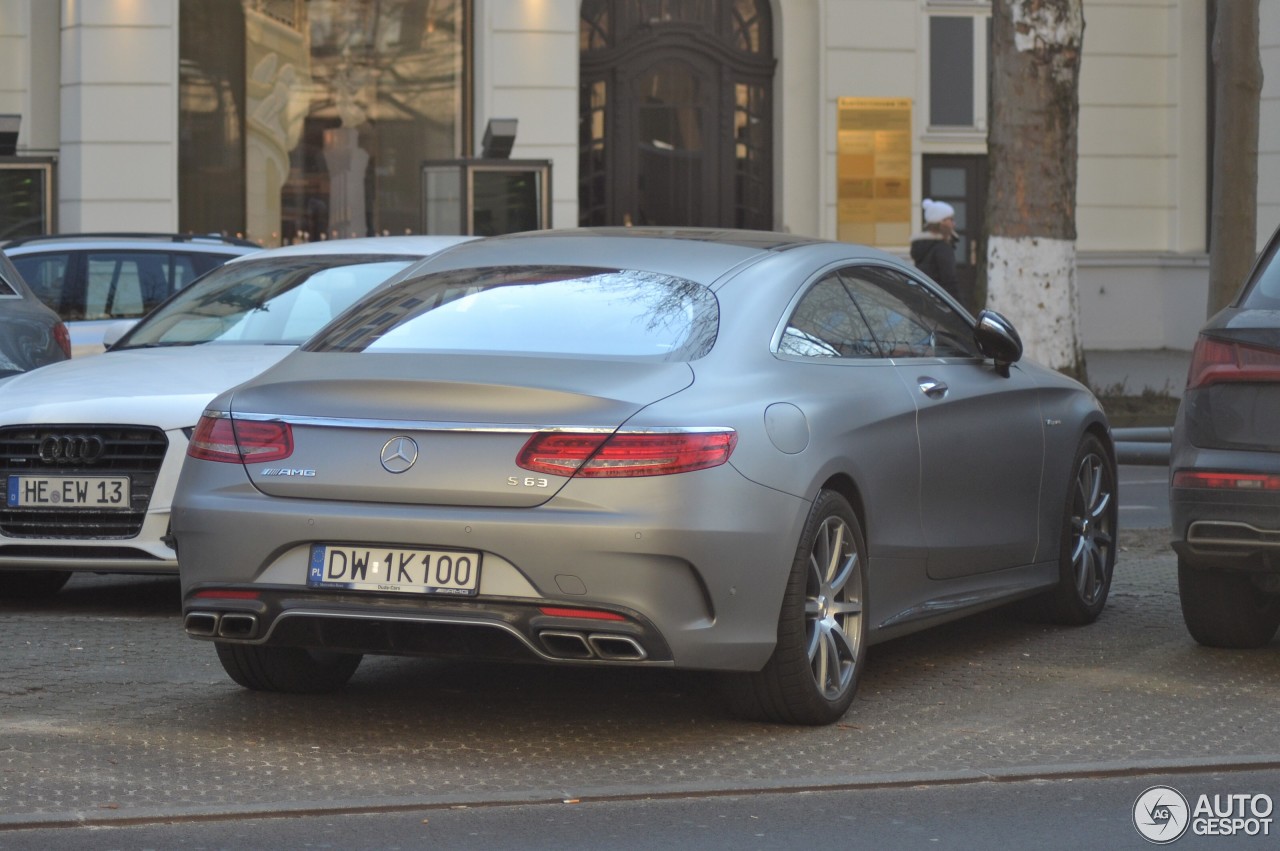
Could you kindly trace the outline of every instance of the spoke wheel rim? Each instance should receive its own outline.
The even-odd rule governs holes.
[[[1114,490],[1109,467],[1104,458],[1091,452],[1082,459],[1077,469],[1073,485],[1070,523],[1072,575],[1077,593],[1084,605],[1095,605],[1108,586],[1110,564],[1115,543]]]
[[[829,517],[822,523],[809,553],[805,599],[806,645],[811,674],[818,690],[826,700],[837,701],[849,690],[853,683],[862,642],[863,599],[861,557],[848,524],[841,517]]]

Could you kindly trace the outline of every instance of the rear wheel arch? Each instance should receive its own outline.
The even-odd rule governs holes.
[[[862,528],[864,540],[869,541],[871,533],[869,529],[865,506],[860,490],[850,475],[842,473],[830,477],[818,488],[818,493],[824,490],[834,491],[846,499],[852,508]]]

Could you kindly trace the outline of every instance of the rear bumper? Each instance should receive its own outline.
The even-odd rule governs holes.
[[[547,615],[534,603],[515,603],[498,599],[455,600],[451,599],[406,600],[382,596],[309,592],[291,588],[258,587],[258,599],[245,600],[188,596],[184,603],[184,630],[193,638],[256,644],[302,646],[359,653],[618,664],[672,665],[671,652],[654,625],[634,611],[611,610],[624,620],[603,620]]]
[[[1200,489],[1172,488],[1170,498],[1174,537],[1172,546],[1185,564],[1202,569],[1223,569],[1280,574],[1280,495],[1221,493]]]
[[[232,484],[227,465],[200,462],[188,466],[174,505],[173,528],[178,544],[188,632],[204,638],[394,654],[489,655],[466,647],[496,637],[515,642],[525,656],[550,661],[664,664],[693,669],[759,670],[773,650],[782,596],[809,506],[804,500],[747,481],[727,465],[686,475],[678,487],[660,477],[627,482],[627,509],[604,507],[621,492],[614,481],[578,481],[541,507],[523,509],[360,503],[265,497],[243,478]],[[469,550],[482,554],[478,596],[465,598],[309,588],[306,584],[310,544],[327,542]],[[597,609],[622,614],[624,621],[546,620],[538,606]],[[259,601],[216,602],[192,595],[217,588],[257,590]],[[234,620],[230,635],[220,628],[225,613],[254,614],[253,632],[236,634],[249,624]]]

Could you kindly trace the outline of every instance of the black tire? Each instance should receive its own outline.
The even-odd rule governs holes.
[[[811,725],[835,723],[847,712],[853,700],[865,662],[867,622],[864,615],[866,591],[865,543],[859,521],[848,502],[836,492],[822,491],[812,507],[790,571],[779,617],[777,643],[768,663],[757,673],[730,673],[723,676],[723,690],[731,712],[749,720]]]
[[[31,600],[42,599],[53,596],[65,586],[71,576],[71,572],[46,570],[36,571],[0,571],[0,598]]]
[[[1099,439],[1087,434],[1082,440],[1075,456],[1065,501],[1059,548],[1059,581],[1052,590],[1029,601],[1024,611],[1037,619],[1065,625],[1084,625],[1095,621],[1105,606],[1112,580],[1115,562],[1118,519],[1117,478],[1114,462]]]
[[[1201,645],[1224,648],[1256,648],[1270,643],[1280,625],[1280,598],[1262,591],[1244,573],[1191,567],[1180,558],[1178,564],[1179,595],[1184,622],[1191,636]]]
[[[340,688],[348,682],[362,660],[361,654],[338,653],[304,648],[235,644],[224,642],[215,642],[219,660],[227,673],[237,684],[252,690],[301,694],[330,692]]]

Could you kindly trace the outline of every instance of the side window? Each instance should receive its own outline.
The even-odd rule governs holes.
[[[18,295],[16,288],[8,281],[2,272],[0,272],[0,297],[14,296]]]
[[[87,281],[84,314],[85,319],[132,318],[141,317],[171,294],[169,257],[163,254],[145,253],[103,252],[89,254],[87,258]]]
[[[779,353],[804,357],[825,358],[879,358],[882,351],[840,274],[833,273],[822,279],[805,294],[793,313],[783,333],[778,349]]]
[[[896,358],[923,357],[980,357],[970,323],[943,299],[926,286],[898,272],[884,267],[867,266],[849,268],[841,271],[841,277],[886,356]]]
[[[67,310],[68,306],[64,305],[64,285],[70,256],[65,253],[21,256],[12,258],[13,263],[38,299],[46,305],[59,313],[64,320],[71,320],[83,318],[78,308]]]
[[[197,270],[195,255],[178,254],[171,257],[170,292],[184,288],[202,273]]]

